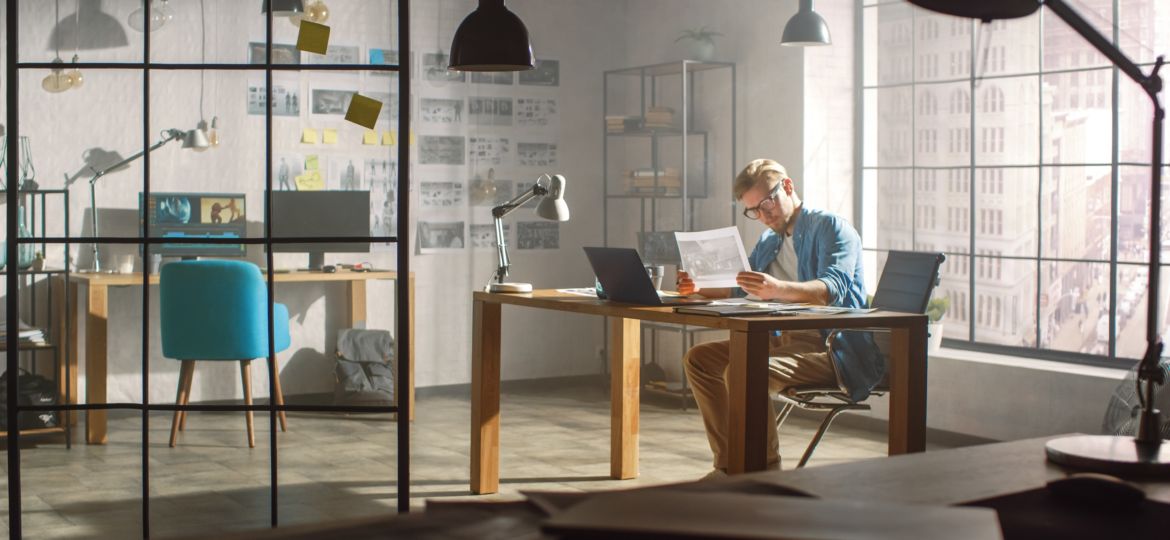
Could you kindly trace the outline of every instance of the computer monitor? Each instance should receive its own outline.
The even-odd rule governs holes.
[[[272,191],[271,196],[271,229],[273,238],[350,237],[370,236],[370,191]],[[273,252],[309,252],[309,270],[320,270],[324,264],[324,253],[364,253],[369,251],[370,245],[367,241],[348,243],[273,243]]]
[[[144,202],[144,194],[139,192],[139,232],[143,232],[146,216],[150,217],[148,236],[158,238],[242,238],[246,236],[245,194],[239,193],[177,193],[151,192],[148,200]],[[152,247],[151,252],[166,256],[193,258],[200,256],[229,257],[241,257],[246,255],[246,246],[242,244],[169,243],[165,242]]]

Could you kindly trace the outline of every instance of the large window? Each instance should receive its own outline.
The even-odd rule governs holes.
[[[1144,92],[1056,16],[1043,9],[1030,17],[987,24],[932,13],[902,1],[863,1],[863,143],[864,243],[879,264],[888,249],[940,250],[948,255],[937,296],[951,299],[944,336],[949,345],[1090,362],[1112,362],[1136,359],[1144,353],[1146,325],[1151,106]],[[1170,52],[1170,3],[1154,0],[1076,0],[1072,6],[1148,72],[1157,54]]]

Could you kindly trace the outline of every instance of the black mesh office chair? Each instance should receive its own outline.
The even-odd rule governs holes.
[[[913,313],[924,313],[934,288],[939,280],[939,269],[946,257],[941,253],[890,251],[871,306],[880,310]],[[815,411],[822,411],[827,413],[812,440],[798,463],[798,467],[804,467],[832,422],[840,413],[850,410],[869,410],[870,406],[859,400],[850,399],[839,373],[835,372],[837,383],[836,387],[822,386],[802,386],[789,388],[777,395],[785,404],[778,416],[776,430],[780,427],[795,407]],[[873,329],[874,339],[885,358],[889,350],[889,329]],[[868,395],[882,395],[888,391],[888,383],[883,379]],[[833,339],[840,330],[829,332],[826,342],[831,357]]]

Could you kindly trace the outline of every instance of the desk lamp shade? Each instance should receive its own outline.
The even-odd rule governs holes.
[[[831,38],[828,26],[824,19],[813,9],[812,0],[800,0],[799,11],[786,23],[782,36],[781,45],[788,46],[804,46],[827,45],[831,44]]]
[[[265,0],[262,5],[262,13],[267,13],[271,8],[274,16],[289,17],[297,15],[305,12],[303,0]]]
[[[979,19],[985,21],[1025,17],[1037,11],[1041,5],[1041,0],[989,0],[967,1],[945,0],[909,0],[910,3],[935,12],[955,16]]]
[[[183,137],[182,148],[187,149],[192,149],[197,151],[201,151],[206,149],[211,145],[206,132],[207,125],[205,121],[200,121],[196,128],[186,132]]]
[[[479,0],[478,7],[463,20],[455,33],[450,50],[448,69],[462,71],[520,71],[534,69],[536,64],[527,29],[520,18],[506,8],[503,0]]]
[[[544,219],[558,221],[568,221],[570,218],[570,212],[568,207],[564,200],[564,194],[566,183],[564,176],[558,175],[551,175],[551,184],[548,189],[549,192],[539,203],[536,210],[538,215]]]

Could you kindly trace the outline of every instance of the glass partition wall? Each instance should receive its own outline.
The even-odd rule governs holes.
[[[409,61],[409,4],[409,0],[314,1],[300,18],[266,10],[267,1],[6,0],[4,9],[4,250],[6,298],[6,373],[6,409],[7,527],[11,538],[33,533],[110,537],[163,537],[294,524],[409,510],[409,423],[412,390],[410,250],[400,249],[398,231],[408,231],[409,201],[397,188],[408,184],[409,145],[397,143],[410,129]],[[347,399],[337,393],[336,357],[360,355],[344,345],[350,330],[387,330],[378,350],[393,379],[394,399]],[[181,341],[184,334],[222,336],[215,327],[243,312],[255,314],[258,325],[241,337]],[[345,119],[356,94],[378,102],[371,129]],[[231,356],[233,339],[263,347],[252,359]],[[329,28],[324,54],[306,52],[325,43],[312,39],[313,19]],[[207,274],[209,268],[246,271],[240,274]]]

